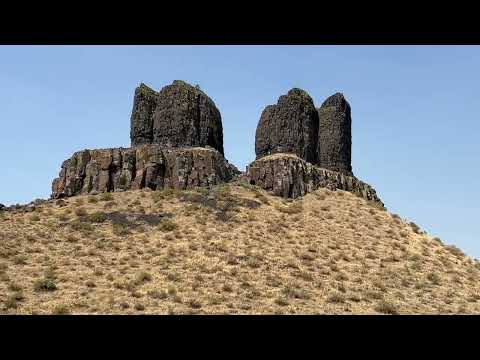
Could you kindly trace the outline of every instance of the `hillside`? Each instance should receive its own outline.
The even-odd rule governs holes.
[[[446,246],[438,239],[422,233],[416,226],[349,192],[320,189],[294,201],[288,201],[252,186],[230,184],[215,187],[210,193],[205,189],[178,192],[172,190],[152,191],[148,189],[73,197],[49,201],[37,206],[33,212],[0,212],[0,313],[5,314],[293,314],[374,314],[480,313],[479,264],[453,246]]]

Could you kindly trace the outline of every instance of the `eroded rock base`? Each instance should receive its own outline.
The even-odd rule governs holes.
[[[321,168],[303,160],[292,154],[274,154],[257,160],[249,165],[243,178],[251,184],[256,185],[268,191],[272,191],[275,195],[287,198],[297,198],[322,187],[332,190],[338,189],[348,191],[356,194],[367,200],[377,202],[383,206],[383,204],[372,187],[352,176],[345,175],[341,173]]]
[[[199,186],[210,186],[229,181],[240,173],[236,167],[231,164],[215,149],[198,147],[190,148],[167,148],[157,145],[150,144],[129,148],[120,148],[79,151],[63,163],[59,176],[52,183],[52,199],[83,194],[117,191],[134,190],[144,188],[159,189],[164,188],[187,189]]]

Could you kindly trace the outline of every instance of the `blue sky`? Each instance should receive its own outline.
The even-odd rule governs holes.
[[[199,85],[214,101],[223,116],[225,156],[241,170],[254,158],[254,134],[261,112],[266,105],[274,103],[293,86],[308,91],[318,107],[325,98],[338,91],[343,92],[352,106],[352,164],[355,175],[374,186],[389,210],[415,222],[429,233],[461,248],[473,257],[480,258],[480,243],[476,223],[480,214],[479,168],[480,96],[480,47],[476,46],[0,46],[0,160],[2,172],[0,179],[0,203],[24,203],[49,196],[52,179],[58,175],[62,161],[83,148],[129,147],[129,121],[135,87],[142,81],[157,90],[177,79]]]

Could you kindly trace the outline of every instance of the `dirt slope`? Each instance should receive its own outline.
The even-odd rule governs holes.
[[[127,314],[275,314],[480,313],[479,263],[465,256],[456,247],[443,245],[440,240],[424,234],[415,226],[347,192],[321,189],[299,200],[288,202],[250,186],[226,185],[215,188],[209,195],[206,190],[185,192],[163,191],[135,191],[93,196],[80,196],[66,199],[64,205],[52,201],[40,205],[31,213],[1,213],[0,218],[0,313],[5,314],[102,314],[106,313]]]

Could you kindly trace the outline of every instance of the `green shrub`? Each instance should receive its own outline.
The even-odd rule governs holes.
[[[386,314],[394,315],[398,314],[398,312],[397,308],[393,303],[383,300],[382,300],[375,306],[374,310],[381,313]]]
[[[88,216],[88,220],[93,223],[102,223],[106,221],[106,214],[102,212],[98,211],[93,213]]]
[[[34,289],[37,291],[53,291],[57,289],[57,287],[55,283],[52,279],[45,278],[43,279],[37,280],[34,284]]]
[[[101,200],[99,201],[113,201],[114,199],[113,195],[111,193],[107,192],[108,193],[103,193],[101,194],[99,199]]]
[[[164,232],[167,232],[172,231],[178,228],[178,225],[174,222],[172,220],[166,219],[162,219],[162,220],[159,225],[159,229]]]

